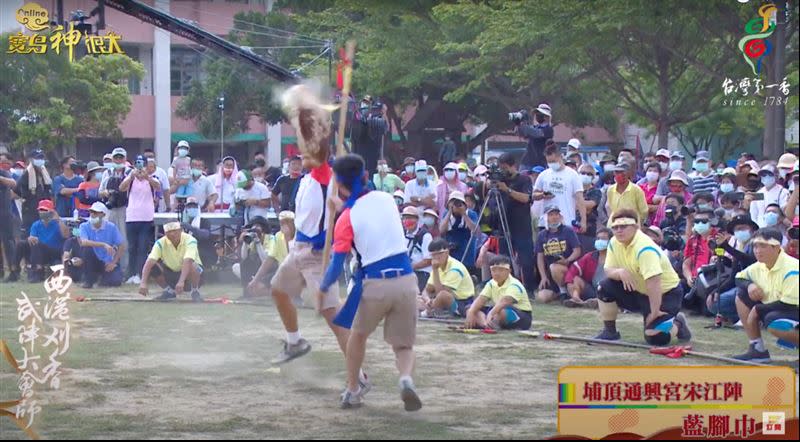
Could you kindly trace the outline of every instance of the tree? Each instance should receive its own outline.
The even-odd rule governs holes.
[[[711,151],[713,157],[721,160],[733,157],[737,151],[741,152],[746,145],[759,138],[763,131],[763,121],[759,108],[749,106],[733,107],[722,107],[718,101],[712,106],[718,109],[712,112],[705,117],[688,124],[672,127],[672,133],[684,149],[692,158],[696,157],[697,152],[703,150]]]
[[[57,55],[53,53],[20,55],[1,53],[0,76],[5,80],[0,83],[0,139],[5,140],[18,149],[28,146],[36,146],[48,150],[57,150],[56,156],[60,156],[64,151],[73,151],[78,137],[95,137],[122,138],[119,126],[130,110],[130,99],[127,82],[130,78],[143,76],[145,70],[139,63],[122,54],[94,56],[85,56],[74,62],[69,62],[65,54]],[[8,35],[3,35],[0,44],[7,48]]]

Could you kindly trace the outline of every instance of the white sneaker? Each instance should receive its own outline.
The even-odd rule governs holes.
[[[141,284],[142,280],[141,280],[140,276],[136,275],[135,278],[135,282],[133,283],[137,285]]]
[[[135,281],[136,276],[131,276],[126,282],[126,284],[130,284],[132,285],[134,284],[138,284]]]

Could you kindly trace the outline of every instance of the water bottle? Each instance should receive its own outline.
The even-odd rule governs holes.
[[[73,212],[73,220],[77,221],[79,218],[79,211],[76,207],[75,210]]]

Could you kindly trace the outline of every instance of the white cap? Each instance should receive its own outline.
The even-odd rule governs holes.
[[[667,149],[659,149],[656,153],[656,157],[660,157],[671,158],[671,154],[669,150]]]
[[[165,224],[163,228],[165,233],[182,229],[181,224],[178,222],[171,222],[166,224]]]
[[[576,138],[573,138],[569,140],[567,144],[568,146],[576,149],[580,149],[581,145],[581,141]]]
[[[90,209],[90,212],[96,212],[103,213],[108,216],[108,210],[107,206],[103,203],[98,201],[98,202],[93,203]]]
[[[294,220],[295,216],[294,212],[290,211],[286,210],[288,211],[281,211],[278,216],[279,220],[279,221],[290,220]]]
[[[552,112],[550,106],[546,104],[542,103],[537,107],[536,112],[538,112],[547,116],[550,117],[552,116]]]
[[[428,165],[426,161],[424,160],[420,160],[415,163],[415,171],[423,171],[427,172]]]
[[[112,155],[112,157],[120,155],[127,157],[127,153],[125,149],[121,147],[118,147],[114,148],[111,155]]]
[[[405,196],[403,191],[402,190],[398,190],[392,195],[396,198],[403,198],[403,200]]]
[[[463,192],[459,191],[453,191],[450,195],[448,199],[448,202],[453,200],[457,200],[466,203],[465,197]]]
[[[177,147],[183,147],[190,148],[190,146],[188,142],[184,140],[180,140],[177,145]]]

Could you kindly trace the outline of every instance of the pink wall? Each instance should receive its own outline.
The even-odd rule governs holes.
[[[131,96],[131,110],[120,127],[124,138],[146,138],[150,139],[154,138],[155,129],[154,96],[139,96]]]

